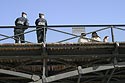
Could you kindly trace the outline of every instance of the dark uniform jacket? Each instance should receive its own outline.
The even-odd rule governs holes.
[[[28,28],[27,26],[29,26],[28,19],[24,17],[20,17],[15,20],[15,25],[17,26],[21,26],[16,28],[17,29],[18,28],[19,29],[23,29],[24,30]],[[21,27],[24,26],[26,27]]]
[[[39,19],[36,19],[35,23],[37,27],[38,28],[45,27],[47,31],[47,21],[46,20],[42,18],[37,18]]]

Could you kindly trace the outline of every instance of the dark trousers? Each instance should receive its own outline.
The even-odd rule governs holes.
[[[25,43],[25,39],[24,34],[22,34],[20,33],[25,33],[24,32],[24,30],[20,29],[15,29],[14,32],[15,43],[19,43],[20,40],[21,43]],[[21,34],[20,36],[19,34],[20,34]]]
[[[45,40],[43,39],[46,39],[46,30],[45,31],[45,36],[44,33],[44,28],[38,27],[36,28],[40,30],[38,30],[36,31],[37,35],[37,39],[38,43],[45,42]],[[44,38],[44,37],[45,37],[45,38]]]

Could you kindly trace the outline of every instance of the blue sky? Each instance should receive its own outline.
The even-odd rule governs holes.
[[[125,4],[125,0],[1,0],[0,7],[1,12],[0,15],[0,25],[3,26],[13,26],[16,18],[21,16],[21,12],[23,11],[27,13],[30,25],[32,26],[35,25],[34,22],[38,17],[38,13],[44,13],[49,25],[55,25],[74,24],[101,24],[125,24],[125,10],[124,12]],[[56,42],[63,39],[71,37],[71,36],[55,32],[48,30],[47,35],[47,42]],[[35,32],[25,35],[27,41],[31,41],[35,43],[37,42],[36,39],[36,33]],[[124,41],[125,39],[125,38],[121,37],[118,36],[120,35],[124,35],[124,31],[119,31],[115,30],[115,40],[118,41]],[[10,35],[10,36],[13,35],[13,29],[1,29],[0,32],[1,34]],[[97,33],[101,36],[102,40],[105,35],[110,35],[110,30],[106,30],[104,33],[104,30],[102,34],[102,32]],[[1,41],[0,42],[1,43],[12,43],[15,41],[11,39],[7,39],[9,40]],[[97,30],[99,28],[90,28],[85,30],[87,31],[85,32],[89,32],[93,30]],[[70,29],[60,28],[62,29],[57,29],[60,30],[67,31],[73,33],[70,31],[72,31],[70,27]],[[77,43],[77,39],[76,39],[72,41]],[[28,29],[27,31],[31,30],[32,29]],[[2,37],[0,36],[0,38],[4,38]],[[90,35],[87,36],[90,37]],[[110,40],[111,42],[111,37]]]

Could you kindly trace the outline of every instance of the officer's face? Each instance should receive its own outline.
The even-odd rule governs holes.
[[[44,18],[44,15],[41,15],[41,18]]]
[[[23,14],[23,17],[27,18],[27,15],[25,14]]]

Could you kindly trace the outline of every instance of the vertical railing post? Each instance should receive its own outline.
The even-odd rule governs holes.
[[[46,28],[45,26],[43,27],[44,29],[43,28],[44,32],[43,38],[44,36],[43,41],[43,55],[41,56],[44,56],[43,61],[43,70],[42,75],[43,73],[42,77],[43,79],[46,78],[47,70],[47,62],[46,55],[47,57],[46,46],[46,30],[45,32]]]
[[[113,27],[115,26],[111,26],[111,30],[112,42],[114,42],[114,34]]]

